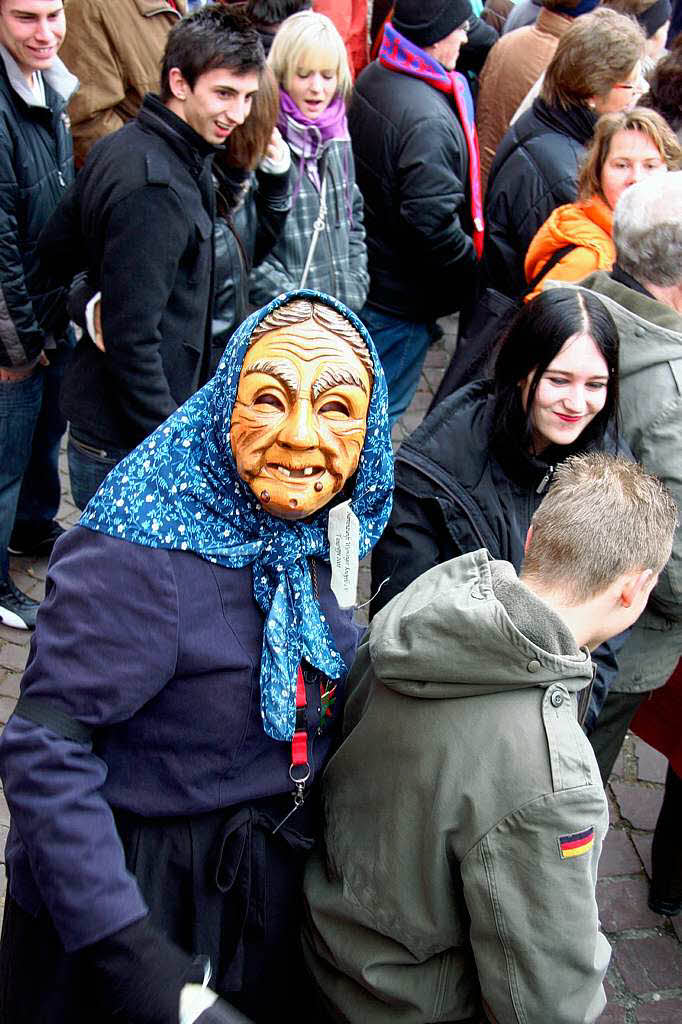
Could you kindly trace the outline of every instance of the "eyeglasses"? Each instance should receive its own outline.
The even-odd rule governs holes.
[[[636,91],[643,92],[647,89],[647,83],[641,71],[635,83],[620,83],[616,84],[611,88],[624,89],[632,92]]]

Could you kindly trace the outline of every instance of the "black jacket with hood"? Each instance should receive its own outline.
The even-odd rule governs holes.
[[[540,458],[529,455],[513,444],[492,452],[491,439],[495,418],[495,400],[491,381],[477,381],[459,390],[440,403],[400,448],[395,459],[395,489],[391,518],[372,555],[371,617],[375,615],[395,596],[429,568],[460,555],[486,547],[492,558],[510,562],[518,572],[523,561],[525,540],[533,516],[551,481],[555,465],[569,456],[592,450],[615,451],[612,439],[602,443],[578,441],[568,446],[551,445]],[[597,668],[595,699],[600,702],[617,673],[616,655],[627,634],[599,647],[593,659]],[[632,458],[628,447],[619,441],[618,452]]]

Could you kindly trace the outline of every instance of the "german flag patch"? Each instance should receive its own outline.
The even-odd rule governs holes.
[[[563,859],[575,857],[586,853],[591,849],[594,843],[594,826],[593,826],[582,831],[568,835],[559,837],[558,842],[561,857]]]

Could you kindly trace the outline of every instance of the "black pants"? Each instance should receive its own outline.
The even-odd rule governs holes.
[[[607,784],[628,729],[641,702],[648,695],[649,691],[638,693],[618,693],[610,690],[599,714],[595,727],[588,737],[595,754],[603,784]]]
[[[147,820],[130,814],[116,813],[117,826],[126,855],[128,869],[135,875],[155,926],[189,954],[209,956],[213,970],[211,987],[254,1021],[264,1023],[291,1016],[304,1022],[311,1000],[299,942],[302,904],[302,873],[316,818],[313,795],[275,835],[272,831],[292,805],[290,796],[191,818]],[[8,895],[0,944],[0,1024],[129,1024],[100,1003],[96,981],[83,953],[67,954],[45,910],[35,919]]]
[[[669,765],[666,780],[665,792],[654,835],[652,850],[652,872],[651,893],[656,899],[673,902],[682,901],[682,843],[680,837],[680,828],[682,820],[682,780]]]

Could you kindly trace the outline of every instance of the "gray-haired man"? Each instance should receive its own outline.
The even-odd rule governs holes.
[[[674,172],[633,186],[623,193],[615,209],[613,233],[618,258],[612,273],[596,272],[581,283],[600,295],[616,321],[620,338],[620,402],[622,435],[639,462],[666,483],[682,511],[682,269],[682,172]],[[677,530],[671,558],[645,610],[619,654],[620,672],[590,737],[604,781],[608,780],[630,722],[645,694],[665,684],[682,654],[682,530]]]

